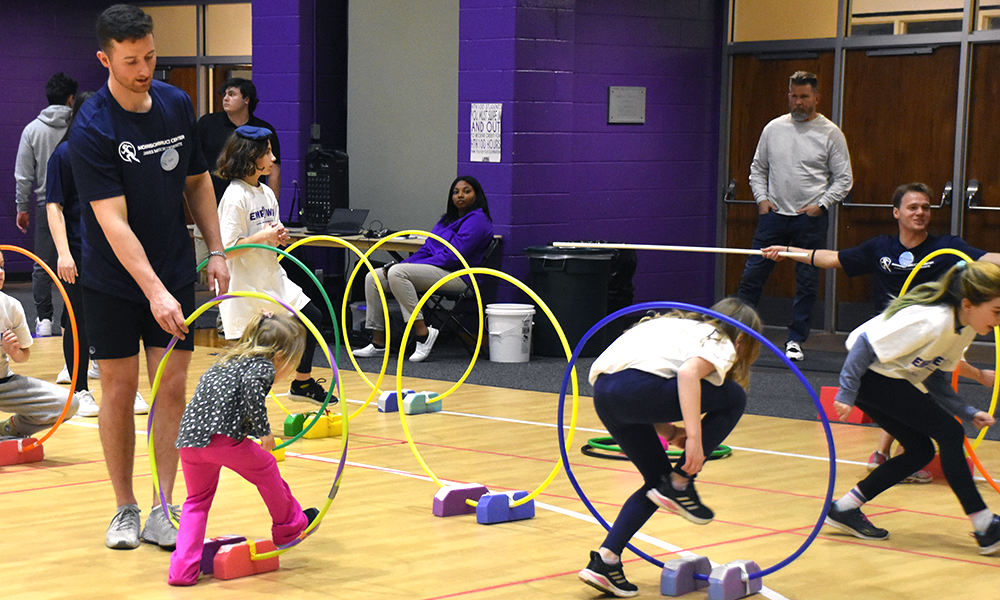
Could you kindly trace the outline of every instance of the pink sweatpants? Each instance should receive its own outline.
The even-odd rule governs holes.
[[[194,585],[198,580],[208,516],[217,488],[221,466],[229,468],[256,486],[272,518],[272,540],[279,546],[291,542],[307,527],[308,521],[279,472],[275,457],[248,438],[238,442],[226,436],[215,434],[206,448],[180,448],[179,453],[188,494],[182,509],[175,550],[172,554],[168,580],[171,585]]]

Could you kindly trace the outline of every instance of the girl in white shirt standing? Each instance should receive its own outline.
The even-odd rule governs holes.
[[[848,355],[840,375],[839,389],[833,406],[844,421],[855,404],[898,441],[906,451],[887,460],[830,507],[826,523],[862,539],[877,540],[888,538],[888,531],[874,526],[859,508],[928,463],[935,456],[934,441],[938,446],[942,471],[972,523],[981,554],[994,554],[1000,547],[1000,518],[987,509],[972,478],[963,452],[964,428],[952,415],[980,428],[994,424],[994,417],[963,402],[951,387],[951,372],[957,369],[961,375],[981,381],[994,376],[992,371],[982,372],[961,360],[976,335],[987,335],[1000,321],[1000,267],[990,263],[961,261],[938,281],[921,285],[893,301],[884,312],[858,327],[847,339]]]
[[[636,595],[638,587],[625,580],[620,557],[627,543],[659,507],[679,514],[697,524],[708,524],[714,517],[713,511],[701,503],[693,483],[709,454],[728,436],[744,412],[750,367],[759,354],[760,342],[733,325],[704,315],[676,311],[644,319],[620,336],[593,363],[589,378],[594,388],[595,411],[615,441],[643,476],[643,485],[627,499],[599,550],[591,552],[589,565],[578,574],[582,581],[602,591],[622,598]],[[710,308],[758,332],[763,329],[756,311],[736,298],[726,298]],[[657,433],[685,449],[675,465],[671,464]],[[683,421],[684,427],[672,426],[672,422]]]
[[[279,206],[272,190],[258,180],[271,172],[274,164],[269,138],[271,131],[265,128],[244,125],[237,128],[226,144],[218,161],[216,176],[231,181],[218,206],[219,222],[223,243],[227,248],[239,244],[262,244],[276,247],[286,245],[289,239],[288,231],[279,220]],[[260,248],[248,248],[228,252],[226,258],[231,277],[229,291],[256,291],[282,300],[300,311],[318,327],[323,314],[279,266],[277,253]],[[238,340],[251,320],[263,310],[273,309],[269,301],[250,298],[236,298],[219,304],[226,339]],[[312,361],[317,342],[306,330],[305,350],[288,394],[290,398],[322,404],[327,392],[311,375]],[[337,403],[334,396],[329,404]]]

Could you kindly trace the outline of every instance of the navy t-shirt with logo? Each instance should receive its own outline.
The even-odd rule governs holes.
[[[135,113],[122,109],[106,85],[81,107],[70,132],[70,155],[80,199],[86,206],[84,213],[85,229],[82,254],[85,286],[116,296],[136,301],[146,300],[141,289],[115,255],[89,203],[119,196],[125,196],[129,225],[141,244],[154,271],[167,289],[173,291],[194,282],[196,278],[193,250],[186,224],[184,193],[187,176],[205,173],[207,167],[197,139],[194,111],[189,97],[180,89],[154,80],[150,90],[153,105],[147,113]]]
[[[881,312],[889,303],[892,297],[898,296],[903,285],[913,269],[922,259],[936,250],[948,248],[961,251],[976,261],[987,253],[973,247],[959,237],[950,235],[940,237],[931,235],[922,243],[913,248],[906,248],[899,240],[899,236],[880,235],[852,248],[838,251],[838,257],[843,269],[848,276],[871,274],[873,278],[873,302],[877,312]],[[937,256],[923,264],[908,289],[920,284],[937,280],[962,258],[950,253]]]

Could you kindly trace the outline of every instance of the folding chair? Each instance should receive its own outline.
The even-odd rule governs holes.
[[[470,303],[475,304],[475,290],[470,283],[465,283],[465,289],[460,292],[448,292],[440,291],[430,297],[422,310],[426,322],[435,324],[441,333],[450,332],[455,333],[462,342],[467,351],[472,356],[477,335],[468,328],[461,320],[465,306]],[[500,238],[494,237],[490,242],[486,250],[481,264],[485,266],[496,249],[500,244]],[[486,295],[483,291],[484,285],[484,278],[480,277],[477,281],[481,294]]]

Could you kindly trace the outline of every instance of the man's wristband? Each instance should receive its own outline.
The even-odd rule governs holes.
[[[815,267],[815,260],[816,250],[815,248],[812,252],[810,262],[811,266]]]
[[[208,254],[209,257],[213,256],[217,256],[222,257],[225,261],[226,257],[226,253],[223,251],[215,250],[217,251],[210,251]]]

